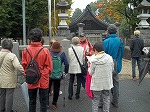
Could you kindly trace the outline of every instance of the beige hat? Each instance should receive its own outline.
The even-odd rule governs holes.
[[[140,31],[139,30],[135,30],[134,33],[134,35],[138,35],[139,36],[140,35]]]

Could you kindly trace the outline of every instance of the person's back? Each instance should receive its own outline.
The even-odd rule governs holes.
[[[89,63],[89,70],[88,70],[90,75],[92,76],[91,81],[90,90],[94,91],[93,92],[92,105],[92,112],[98,112],[98,106],[102,107],[103,108],[103,112],[109,112],[110,106],[110,91],[113,86],[112,71],[113,73],[113,61],[112,57],[104,52],[104,49],[102,44],[100,43],[95,43],[93,47],[94,53],[95,56],[90,58],[94,58],[90,60],[92,61],[88,61]]]
[[[137,36],[134,37],[131,41],[130,47],[131,53],[131,57],[141,57],[142,53],[142,49],[144,48],[144,40],[137,35]]]
[[[137,62],[139,73],[140,74],[142,67],[142,59],[143,51],[142,51],[144,47],[144,40],[138,36],[140,36],[140,31],[139,30],[135,30],[134,32],[134,36],[135,36],[131,41],[130,47],[131,53],[132,68],[132,80],[136,80],[137,79],[136,76],[136,69],[135,71],[136,66],[136,62]]]
[[[57,41],[56,41],[52,43],[52,46],[50,46],[50,53],[53,58],[53,71],[51,75],[50,73],[49,93],[53,84],[54,88],[53,86],[53,94],[52,107],[53,110],[57,108],[58,107],[58,103],[57,103],[59,96],[60,86],[60,82],[62,78],[63,72],[64,71],[66,73],[68,73],[68,61],[66,56],[64,52],[60,52],[62,51],[62,47],[60,43]],[[48,100],[48,104],[49,106],[49,102]],[[64,69],[63,67],[64,64]],[[48,99],[49,101],[49,98]]]
[[[0,112],[15,112],[12,110],[13,104],[13,96],[15,89],[17,85],[17,75],[16,71],[21,71],[19,72],[24,73],[23,67],[21,65],[17,57],[14,53],[11,52],[13,47],[13,45],[12,41],[8,39],[4,39],[2,42],[2,48],[0,52]]]
[[[43,112],[47,112],[46,101],[47,101],[46,99],[48,94],[49,80],[49,74],[52,73],[52,59],[50,55],[49,50],[47,48],[43,48],[36,58],[37,59],[35,59],[38,64],[41,75],[40,79],[39,80],[36,84],[28,84],[29,98],[29,112],[32,112],[36,111],[36,99],[37,91],[39,88],[40,104],[41,104],[40,111]],[[25,70],[25,74],[26,72],[27,66],[31,59],[31,57],[33,58],[42,47],[43,47],[41,41],[42,35],[42,31],[40,29],[36,28],[34,29],[32,29],[29,34],[29,38],[31,41],[30,45],[27,48],[29,52],[29,54],[26,49],[26,47],[23,51],[22,54],[22,64]]]
[[[77,59],[78,56],[78,58],[81,64],[83,64],[84,56],[84,48],[79,45],[79,38],[77,37],[73,37],[72,40],[72,46],[68,49],[69,65],[69,71],[70,77],[68,91],[68,99],[71,100],[72,100],[73,94],[73,85],[75,77],[76,75],[77,79],[77,87],[75,97],[76,95],[76,99],[79,99],[80,97],[81,81],[82,77],[81,68]],[[77,56],[76,58],[75,52],[77,55]],[[74,48],[74,52],[73,50]]]
[[[114,88],[113,86],[111,93],[112,91],[112,97],[113,95],[112,101],[113,102],[111,102],[114,107],[118,108],[118,104],[119,92],[119,84],[118,77],[119,79],[118,75],[120,72],[122,68],[122,60],[124,53],[124,45],[121,39],[117,37],[116,32],[117,34],[117,27],[113,24],[111,24],[107,29],[109,35],[104,39],[103,43],[104,47],[104,51],[111,56],[112,56],[113,59],[117,69],[113,68],[117,71],[113,72],[113,82]]]

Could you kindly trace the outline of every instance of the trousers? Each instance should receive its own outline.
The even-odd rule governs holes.
[[[11,112],[13,105],[13,96],[15,88],[0,88],[0,112]]]

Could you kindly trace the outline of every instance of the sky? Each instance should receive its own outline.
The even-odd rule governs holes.
[[[81,9],[82,10],[86,8],[86,6],[92,2],[95,2],[97,0],[71,0],[74,2],[71,6],[71,7],[73,10],[73,11],[77,8]]]

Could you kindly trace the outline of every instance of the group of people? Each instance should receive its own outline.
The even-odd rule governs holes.
[[[20,71],[26,78],[26,72],[28,64],[31,59],[31,55],[32,57],[42,48],[43,48],[36,58],[41,75],[41,76],[38,82],[34,84],[27,84],[28,88],[29,100],[29,112],[36,112],[36,103],[37,93],[39,94],[40,106],[40,112],[47,112],[47,108],[50,106],[49,101],[49,97],[52,93],[52,84],[53,86],[53,92],[52,109],[56,109],[58,106],[57,102],[59,97],[60,88],[60,84],[62,77],[58,75],[57,70],[61,73],[69,73],[70,78],[68,88],[68,99],[71,100],[73,99],[73,86],[76,75],[77,81],[77,86],[75,96],[76,100],[80,98],[80,94],[81,84],[85,88],[86,84],[82,81],[83,77],[80,65],[77,59],[78,58],[81,64],[85,64],[87,68],[90,75],[92,76],[90,88],[93,92],[92,105],[92,112],[98,112],[98,108],[102,108],[104,112],[109,112],[110,104],[111,104],[118,109],[119,87],[118,75],[122,68],[122,60],[124,53],[124,45],[121,39],[117,35],[117,27],[112,23],[107,29],[107,36],[102,43],[96,43],[93,45],[88,41],[85,34],[81,33],[79,37],[73,37],[71,41],[71,45],[68,51],[68,60],[66,54],[62,51],[63,49],[59,41],[52,39],[49,45],[49,49],[43,47],[43,43],[44,41],[42,37],[42,32],[39,28],[35,28],[31,30],[28,36],[30,40],[30,45],[22,51],[22,66],[20,63],[15,54],[14,55],[11,51],[13,47],[12,41],[8,39],[3,40],[2,45],[2,49],[0,52],[0,108],[0,112],[16,112],[12,110],[14,89],[16,88],[17,81],[16,70]],[[131,50],[132,62],[132,69],[135,65],[135,60],[138,59],[138,63],[141,60],[134,56],[138,53],[134,50],[134,43],[138,43],[133,41],[130,46]],[[143,47],[143,40],[137,44],[140,45],[140,51]],[[92,61],[88,61],[87,55],[93,57]],[[134,79],[136,79],[134,69],[132,75]],[[138,37],[139,33],[137,30],[134,34]],[[112,102],[110,99],[110,95],[112,92]],[[138,64],[140,69],[141,64]],[[135,41],[139,40],[137,38]],[[62,64],[64,66],[61,68]]]

